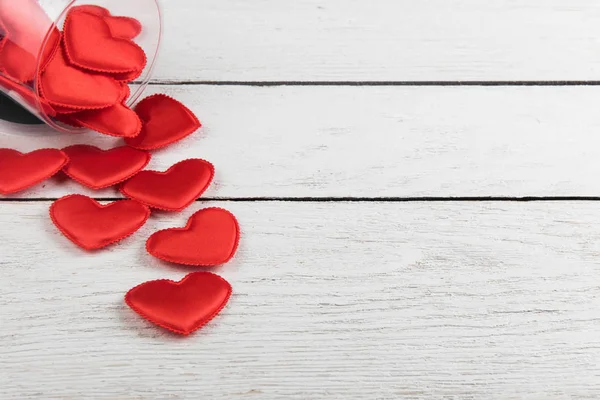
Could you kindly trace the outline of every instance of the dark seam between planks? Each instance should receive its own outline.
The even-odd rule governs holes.
[[[600,201],[600,196],[552,196],[538,197],[534,196],[518,197],[494,196],[472,196],[450,197],[429,197],[424,197],[238,197],[220,197],[204,198],[196,200],[196,202],[209,202],[214,201],[237,202],[316,202],[320,203],[325,202],[373,202],[396,203],[425,202],[529,202],[566,201],[570,202],[581,201]],[[58,200],[57,198],[1,198],[0,202],[46,202]],[[123,200],[123,198],[117,197],[94,197],[99,201],[112,201]]]
[[[600,81],[578,81],[574,80],[554,81],[183,81],[155,80],[148,84],[155,86],[164,86],[168,85],[177,86],[203,85],[224,86],[246,86],[263,87],[286,86],[451,86],[551,86],[600,86]]]

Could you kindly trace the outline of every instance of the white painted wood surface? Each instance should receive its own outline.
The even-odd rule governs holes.
[[[202,80],[295,81],[316,81],[341,80],[345,81],[518,80],[600,80],[600,3],[596,0],[306,0],[290,2],[278,0],[169,0],[164,2],[165,42],[162,59],[155,78],[162,81]]]
[[[201,156],[216,165],[216,182],[206,195],[225,197],[255,197],[352,196],[356,197],[403,196],[600,196],[600,149],[600,114],[598,110],[599,91],[594,87],[274,87],[267,88],[207,86],[150,87],[149,93],[162,91],[188,104],[206,125],[201,131],[176,145],[155,153],[149,168],[163,170],[183,159]],[[62,147],[76,143],[92,143],[108,148],[121,141],[93,133],[86,135],[43,135],[48,129],[36,127],[27,135],[0,135],[0,145],[27,151],[42,147]],[[117,195],[116,191],[91,192],[65,179],[55,179],[15,197],[55,197],[74,192],[86,193],[104,197]],[[15,132],[15,126],[3,123],[0,132]]]
[[[67,180],[56,179],[18,196],[20,201],[0,201],[0,399],[232,399],[365,399],[592,399],[600,397],[600,332],[597,278],[600,273],[600,204],[596,202],[325,203],[249,201],[198,203],[181,215],[155,215],[141,231],[118,246],[93,254],[82,252],[56,232],[47,215],[49,201],[27,201],[75,192],[92,194]],[[216,183],[205,195],[213,198],[300,197],[600,196],[598,89],[594,87],[437,87],[293,86],[259,87],[175,84],[202,81],[487,81],[600,80],[600,4],[595,0],[396,0],[300,0],[292,3],[273,0],[164,0],[165,29],[163,52],[153,82],[176,83],[150,87],[149,93],[164,92],[184,102],[196,112],[205,125],[200,133],[156,155],[149,167],[163,169],[184,158],[203,157],[217,167]],[[151,258],[143,249],[144,240],[157,229],[181,225],[194,210],[209,205],[222,205],[238,215],[244,232],[239,253],[231,263],[216,270],[232,283],[235,296],[222,314],[197,334],[184,340],[164,333],[137,317],[121,301],[126,290],[148,279],[180,278],[190,270],[171,267]],[[49,134],[47,130],[1,123],[0,145],[25,151],[84,142],[110,148],[117,141],[97,135],[63,136]],[[101,191],[94,196],[115,197],[114,191]]]
[[[49,202],[3,204],[0,208],[2,255],[0,262],[0,364],[0,398],[65,398],[174,399],[289,398],[390,399],[469,398],[502,399],[597,398],[600,394],[600,338],[598,281],[600,245],[600,210],[597,203],[425,203],[405,204],[377,203],[198,203],[182,214],[154,216],[141,231],[118,246],[92,254],[79,250],[57,232],[47,216]],[[238,216],[243,232],[239,253],[231,263],[216,270],[233,284],[234,296],[222,314],[196,335],[184,339],[159,331],[128,309],[122,299],[126,291],[142,281],[159,278],[178,279],[190,270],[172,267],[152,258],[143,249],[143,241],[155,230],[182,224],[194,210],[211,205],[225,206]]]

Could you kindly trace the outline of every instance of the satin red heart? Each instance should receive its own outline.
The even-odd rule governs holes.
[[[82,195],[69,195],[54,202],[50,209],[51,219],[61,232],[71,241],[86,250],[94,250],[102,248],[121,240],[131,235],[144,225],[150,215],[149,208],[134,200],[121,200],[106,205],[102,205],[93,199]]]
[[[64,55],[64,51],[57,51],[54,57],[48,64],[45,70],[41,75],[39,90],[41,96],[47,100],[50,104],[78,110],[102,109],[117,104],[122,95],[122,84],[114,79],[105,75],[86,72],[69,65]]]
[[[26,189],[42,182],[60,171],[69,160],[65,153],[56,149],[43,149],[24,154],[15,150],[9,149],[0,149],[0,193],[5,195],[15,193]]]
[[[74,10],[69,12],[64,24],[64,39],[67,56],[71,63],[81,68],[97,72],[110,73],[124,73],[143,70],[147,61],[146,56],[142,48],[130,40],[114,37],[109,26],[103,17],[88,13]]]
[[[185,228],[173,228],[159,231],[150,236],[146,244],[147,251],[153,256],[166,261],[184,265],[201,266],[217,266],[225,263],[233,257],[237,249],[240,236],[239,224],[233,214],[226,210],[218,208],[208,208],[199,211],[192,215]]]
[[[164,94],[157,94],[146,98],[141,101],[134,107],[134,111],[138,114],[143,124],[142,130],[138,136],[130,139],[126,139],[126,143],[132,147],[144,150],[151,150],[161,148],[178,141],[193,133],[202,125],[192,111],[176,100]]]
[[[85,12],[102,18],[107,25],[111,34],[114,38],[131,40],[141,33],[142,27],[139,21],[131,17],[111,16],[109,11],[106,9],[98,6],[88,5],[81,5],[73,8],[71,12]],[[110,73],[110,76],[119,81],[124,82],[130,82],[138,78],[143,73],[143,66],[133,71],[118,73]]]
[[[71,161],[62,169],[68,176],[81,184],[96,190],[106,188],[115,185],[124,181],[135,175],[147,165],[151,158],[150,153],[138,150],[125,146],[115,148],[107,150],[103,150],[93,146],[85,145],[75,145],[63,149]]]
[[[169,168],[166,172],[150,171],[142,171],[123,184],[120,190],[125,196],[138,201],[150,207],[167,211],[181,211],[197,199],[209,186],[214,176],[214,166],[205,160],[197,159],[188,159],[180,162]]]
[[[102,17],[109,27],[110,30],[113,37],[124,39],[133,39],[141,33],[142,27],[140,22],[134,18],[121,16],[112,16],[108,10],[102,7],[91,5],[80,5],[72,8],[72,12],[80,11],[85,12]]]
[[[79,125],[107,135],[127,138],[137,136],[140,132],[142,127],[142,123],[136,113],[126,106],[120,103],[118,103],[110,107],[97,110],[90,110],[78,112],[73,114],[69,114],[67,118]]]
[[[158,280],[146,282],[135,287],[126,294],[125,301],[128,306],[145,319],[172,332],[184,335],[189,335],[203,326],[215,317],[226,305],[232,293],[231,285],[224,279],[214,274],[207,272],[195,272],[188,275],[178,282],[167,280]]]

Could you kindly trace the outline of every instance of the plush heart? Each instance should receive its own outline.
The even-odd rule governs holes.
[[[132,39],[136,37],[141,33],[142,27],[141,23],[133,17],[111,16],[110,12],[105,8],[93,5],[80,5],[72,8],[72,12],[80,11],[89,13],[98,16],[103,17],[109,28],[113,37],[124,39]]]
[[[178,282],[167,280],[156,280],[143,283],[128,291],[125,297],[126,304],[142,317],[155,324],[178,334],[189,335],[213,319],[226,305],[232,293],[231,285],[224,279],[214,274],[207,272],[195,272],[188,275]]]
[[[5,195],[15,193],[24,190],[41,182],[49,178],[58,172],[69,160],[66,154],[60,150],[54,149],[43,149],[24,154],[12,149],[0,149],[0,193]]]
[[[67,16],[64,26],[65,47],[68,58],[73,65],[96,72],[113,73],[122,73],[143,70],[147,61],[146,56],[142,48],[130,40],[117,38],[113,36],[108,25],[102,17],[85,12],[71,12]]]
[[[150,254],[160,259],[179,264],[198,266],[214,266],[224,264],[234,256],[238,246],[240,234],[238,222],[230,212],[219,208],[208,208],[197,212],[189,219],[185,228],[173,228],[156,232],[147,240],[146,247]]]
[[[133,200],[121,200],[103,206],[93,199],[82,195],[69,195],[54,202],[50,209],[50,215],[53,222],[66,237],[82,248],[88,250],[100,249],[125,238],[131,235],[144,225],[150,215],[149,208]]]
[[[198,159],[188,159],[180,162],[169,168],[166,172],[150,171],[142,171],[123,184],[120,189],[123,194],[150,207],[168,211],[181,211],[197,199],[209,187],[214,175],[214,168],[212,164],[204,160]]]
[[[68,64],[63,51],[57,51],[54,57],[41,75],[39,90],[41,96],[47,100],[50,104],[73,109],[85,110],[106,108],[118,103],[122,95],[122,84],[109,76],[82,71]]]
[[[91,110],[83,111],[73,114],[68,115],[68,118],[82,126],[107,135],[126,138],[135,136],[139,134],[143,125],[136,113],[126,106],[120,103],[118,103],[110,107],[97,110]]]
[[[6,37],[0,52],[0,71],[6,75],[19,82],[28,82],[34,80],[37,68],[38,60],[38,53],[32,53],[17,44],[11,37]],[[40,70],[43,71],[59,47],[60,39],[60,34],[58,30],[53,28],[47,42],[42,55],[43,58],[41,63]]]
[[[135,175],[147,165],[151,157],[150,153],[138,150],[125,146],[115,148],[107,150],[102,150],[96,147],[87,145],[75,145],[63,149],[71,161],[62,170],[72,179],[86,186],[97,190],[112,186],[124,181]]]
[[[104,22],[108,25],[111,35],[115,38],[132,40],[142,32],[142,26],[140,22],[134,18],[118,16],[111,16],[109,11],[106,9],[98,6],[90,5],[82,5],[73,8],[72,12],[80,11],[95,15],[103,18]],[[140,76],[143,70],[144,69],[138,69],[140,70],[116,74],[110,74],[116,79],[120,81],[132,81]]]
[[[125,140],[127,144],[133,147],[144,150],[149,150],[161,148],[184,138],[197,130],[201,125],[194,113],[178,101],[163,94],[157,94],[146,98],[141,101],[134,107],[134,111],[138,114],[143,123],[143,127],[141,133],[134,138]]]

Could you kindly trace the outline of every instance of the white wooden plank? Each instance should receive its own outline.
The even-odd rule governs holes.
[[[275,0],[178,0],[163,2],[165,25],[164,44],[155,79],[171,81],[191,80],[306,81],[341,80],[392,80],[401,81],[448,80],[598,80],[600,76],[600,3],[595,0],[420,0],[299,0],[292,3]]]
[[[166,334],[140,319],[121,300],[128,289],[146,280],[162,278],[180,279],[190,269],[167,266],[148,256],[143,249],[144,239],[157,229],[180,225],[200,204],[182,214],[154,216],[140,232],[116,247],[91,254],[80,251],[56,232],[47,215],[49,203],[0,203],[2,254],[0,261],[0,398],[5,399],[53,398],[186,399],[274,398],[413,399],[448,398],[521,399],[599,398],[600,394],[600,293],[597,283],[600,260],[600,209],[597,203],[335,203],[218,203],[236,213],[244,230],[240,250],[233,262],[216,270],[232,283],[235,293],[225,311],[198,334],[184,339]]]
[[[597,110],[598,89],[591,87],[268,87],[165,86],[151,88],[150,92],[163,91],[189,105],[205,124],[203,130],[178,144],[157,153],[149,168],[163,170],[179,160],[194,157],[205,158],[216,165],[216,182],[206,196],[233,197],[260,196],[526,196],[600,196],[600,164],[597,160],[600,149],[600,114]],[[76,143],[88,143],[108,147],[120,141],[97,134],[83,135],[43,134],[49,130],[43,127],[28,128],[4,123],[0,127],[0,146],[26,151],[42,147],[61,147]],[[52,197],[74,192],[86,192],[79,185],[55,179],[20,195],[20,197]],[[113,189],[95,194],[102,197],[115,195]]]

